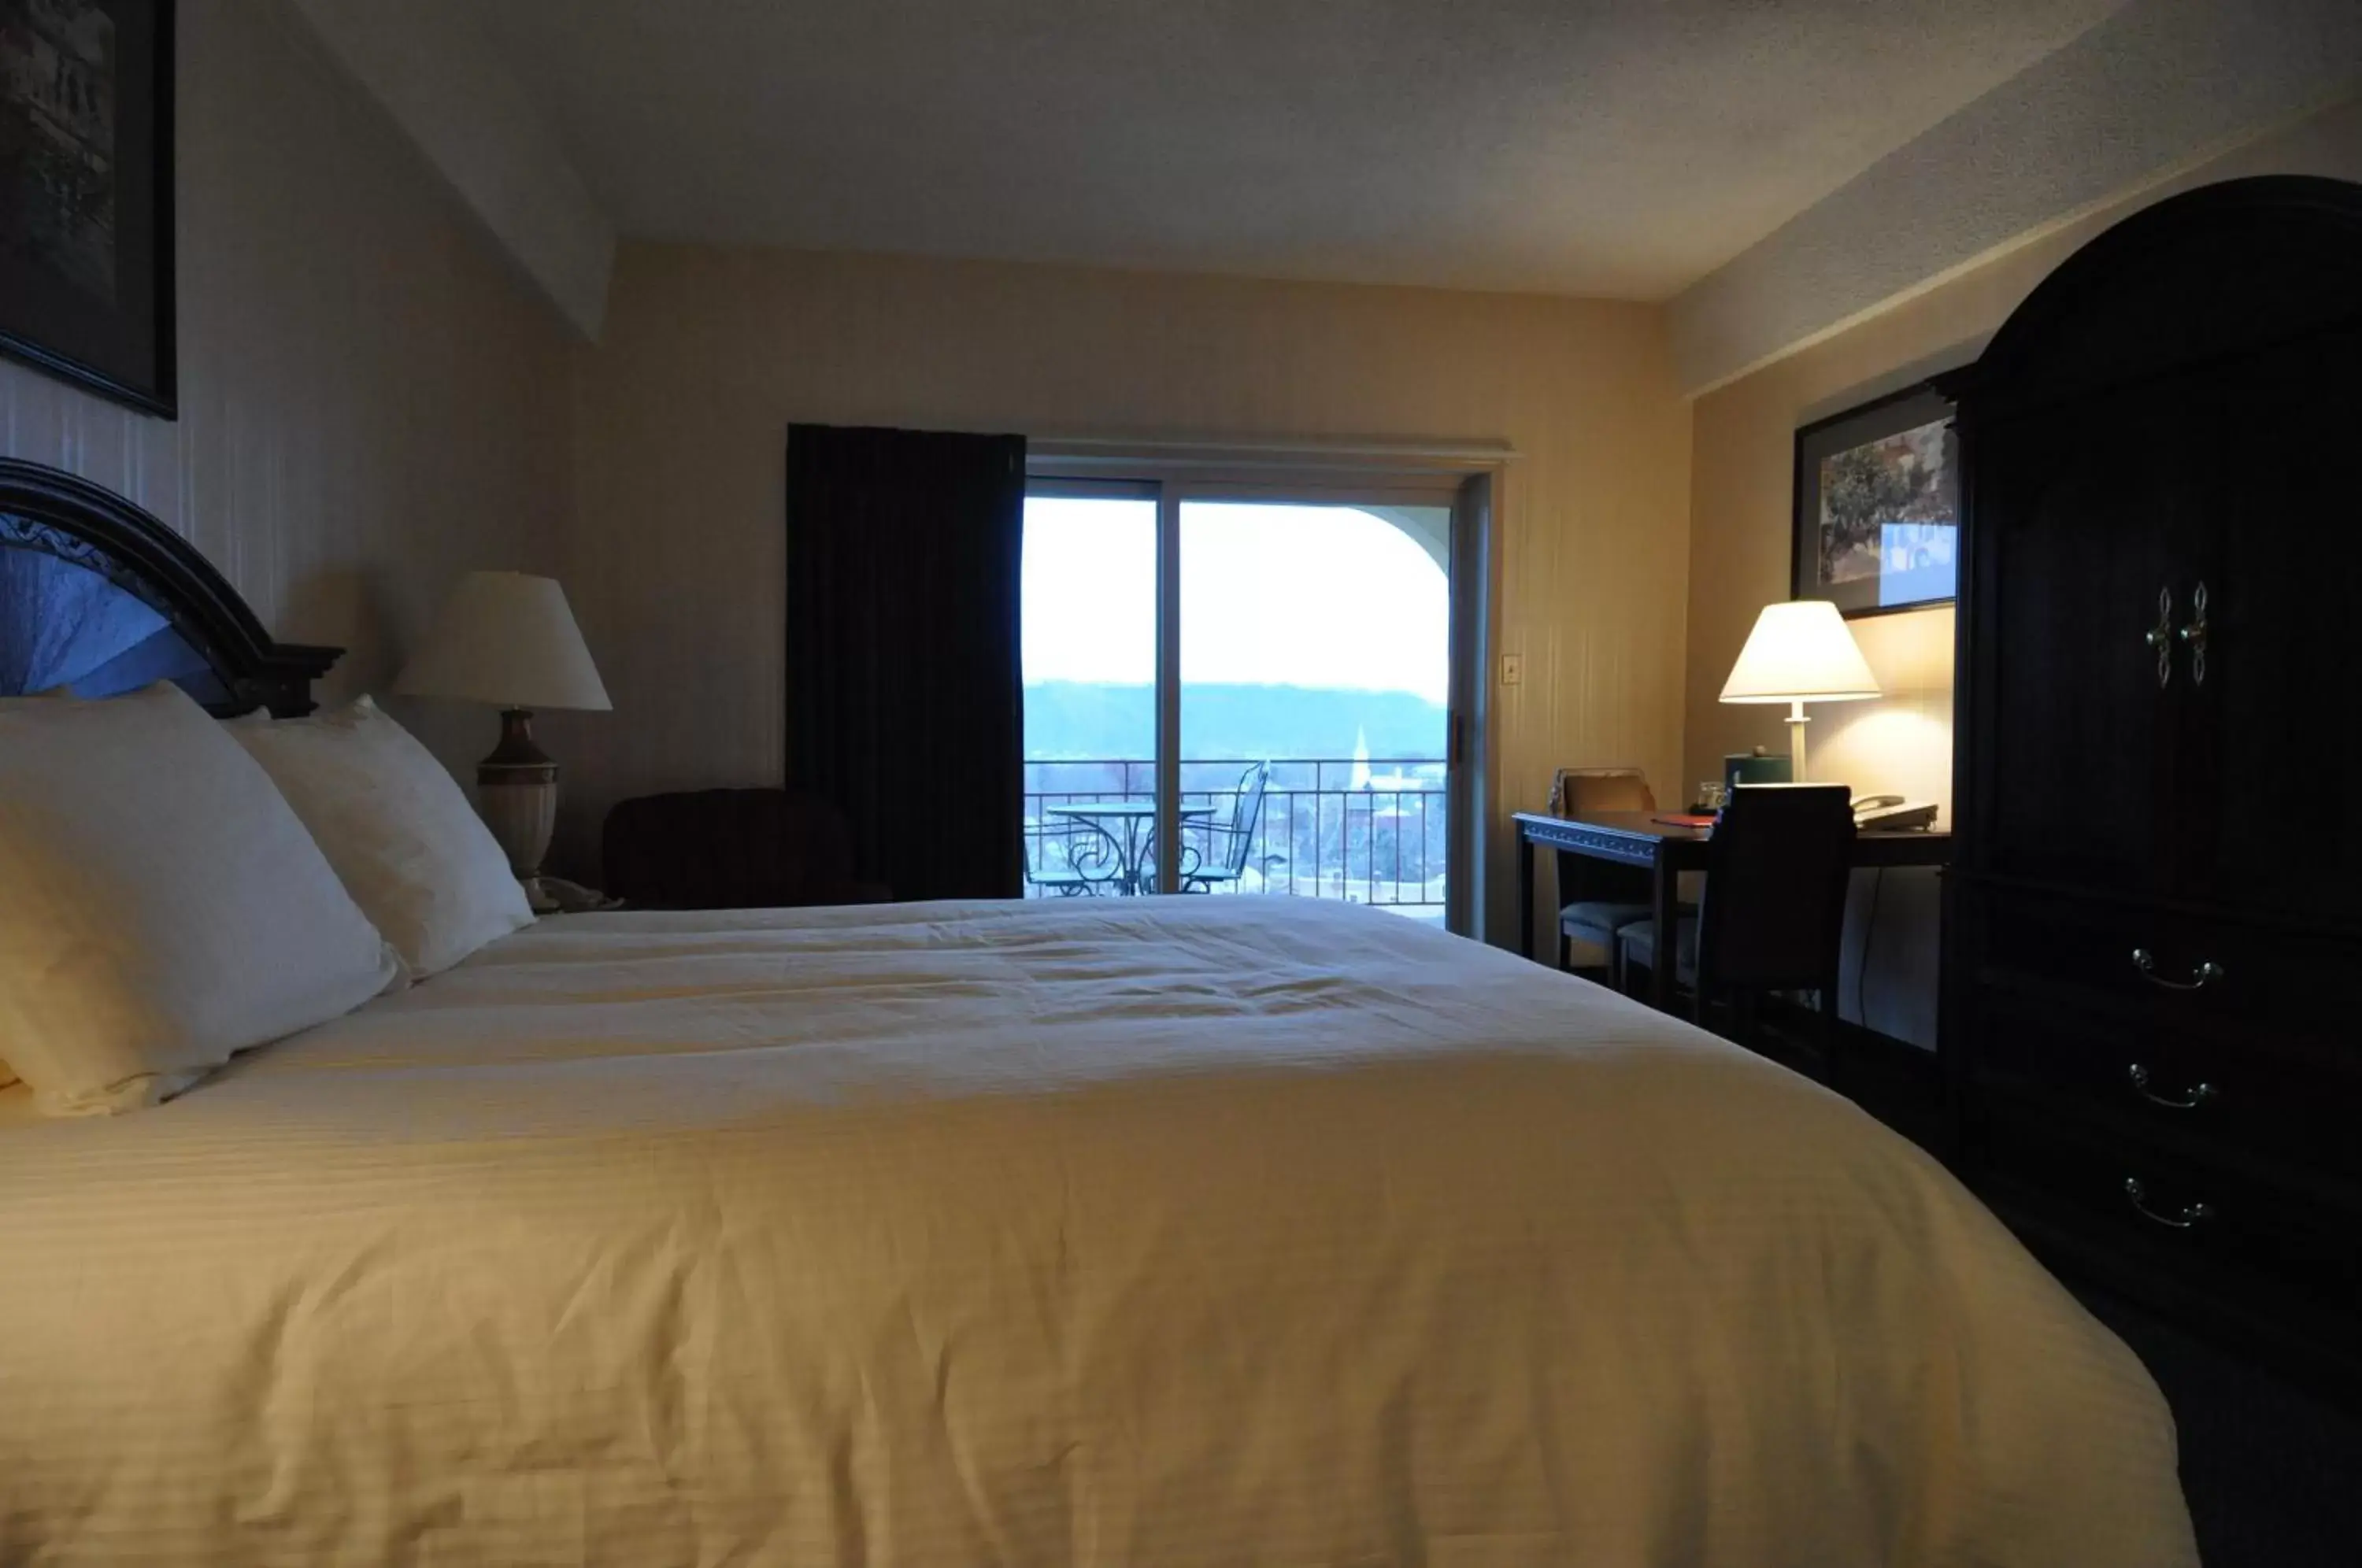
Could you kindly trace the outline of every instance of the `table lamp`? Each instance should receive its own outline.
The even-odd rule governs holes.
[[[1794,780],[1806,782],[1805,702],[1865,700],[1882,696],[1882,690],[1835,604],[1827,601],[1805,600],[1767,605],[1760,614],[1719,697],[1726,703],[1789,702]]]
[[[478,808],[536,906],[541,907],[536,880],[554,830],[558,792],[558,766],[535,743],[530,727],[533,709],[609,711],[613,708],[558,582],[547,578],[506,571],[474,571],[462,578],[450,595],[422,650],[402,671],[394,690],[402,694],[487,703],[502,710],[499,745],[478,767]]]

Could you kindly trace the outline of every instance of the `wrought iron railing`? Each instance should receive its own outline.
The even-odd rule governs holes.
[[[1437,758],[1276,758],[1269,760],[1264,796],[1235,878],[1216,878],[1198,885],[1211,892],[1268,893],[1346,900],[1440,919],[1443,911],[1449,832],[1444,761]],[[1088,826],[1051,808],[1095,803],[1154,801],[1154,764],[1146,758],[1031,761],[1026,764],[1025,828],[1030,896],[1120,893],[1130,889],[1107,846]],[[1226,865],[1248,758],[1184,759],[1180,770],[1180,805],[1210,808],[1208,819],[1183,824],[1181,870]],[[1139,883],[1153,887],[1153,849],[1142,843]]]

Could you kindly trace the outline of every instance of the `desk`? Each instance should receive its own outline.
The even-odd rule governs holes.
[[[1520,949],[1534,958],[1535,846],[1565,851],[1612,862],[1650,868],[1653,874],[1652,922],[1656,954],[1673,954],[1679,872],[1706,868],[1710,833],[1654,821],[1654,813],[1635,811],[1566,817],[1536,812],[1514,813],[1518,834],[1518,876]],[[1860,833],[1856,835],[1851,864],[1857,867],[1946,866],[1952,859],[1949,831],[1912,830]],[[1650,966],[1650,1002],[1662,1009],[1670,1002],[1674,963],[1660,962]]]
[[[1108,880],[1125,895],[1140,892],[1147,852],[1153,844],[1156,805],[1150,801],[1086,802],[1048,806],[1045,812],[1088,826],[1105,841],[1116,857],[1117,872]],[[1216,807],[1183,805],[1176,810],[1179,824],[1184,827],[1211,819]]]

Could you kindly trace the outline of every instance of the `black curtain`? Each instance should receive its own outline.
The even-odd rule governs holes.
[[[888,884],[896,900],[1020,896],[1023,884],[1021,595],[1025,447],[1023,437],[795,425],[789,428],[787,464],[787,779],[834,801],[852,824],[857,875]]]

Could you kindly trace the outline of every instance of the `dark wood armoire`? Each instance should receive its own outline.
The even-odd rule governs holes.
[[[1940,381],[1957,402],[1965,521],[1957,673],[1956,867],[1948,881],[1945,1038],[1961,1175],[2054,1263],[2352,1398],[2362,1386],[2362,185],[2280,176],[2209,186],[2149,207],[2089,243],[2027,299],[1974,364]]]

